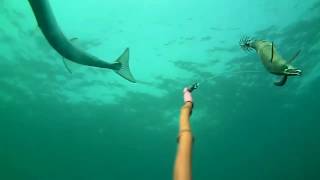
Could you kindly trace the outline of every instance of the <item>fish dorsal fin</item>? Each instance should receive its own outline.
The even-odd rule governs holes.
[[[274,42],[272,42],[271,53],[271,61],[270,59],[271,63],[273,62],[274,54]]]
[[[291,63],[298,57],[301,52],[301,50],[297,51],[294,55],[288,62]]]
[[[70,39],[69,38],[70,43],[77,47],[80,47],[81,46],[79,42],[79,38],[75,37],[74,37]]]
[[[76,47],[84,50],[89,50],[90,48],[91,47],[87,45],[86,42],[84,42],[80,39],[76,37],[72,37],[74,38],[69,39],[69,42]]]
[[[288,77],[289,76],[285,75],[278,81],[274,82],[274,85],[279,86],[283,86],[287,81]]]
[[[81,47],[81,43],[79,39],[80,38],[74,37],[70,39],[69,38],[69,42],[76,47],[82,49]]]
[[[78,40],[80,38],[75,37],[73,38],[72,39],[71,37],[70,42],[74,42]]]

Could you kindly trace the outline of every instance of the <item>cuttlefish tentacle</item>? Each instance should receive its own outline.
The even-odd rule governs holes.
[[[288,77],[289,76],[285,75],[278,81],[274,82],[274,85],[279,86],[283,86],[287,81]]]

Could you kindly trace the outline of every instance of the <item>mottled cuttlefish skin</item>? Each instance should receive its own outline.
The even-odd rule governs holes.
[[[50,4],[48,0],[28,0],[37,21],[38,25],[42,32],[45,37],[51,46],[62,56],[67,59],[76,63],[88,66],[96,67],[101,68],[105,68],[113,70],[118,74],[129,81],[136,82],[130,71],[129,66],[129,49],[127,48],[119,58],[113,63],[109,63],[102,60],[86,52],[75,46],[71,43],[69,39],[67,39],[59,27],[51,8]]]
[[[298,69],[291,64],[294,59],[299,55],[300,51],[297,52],[294,56],[294,57],[289,60],[284,59],[278,52],[273,42],[268,41],[264,40],[253,40],[249,38],[240,41],[240,45],[243,49],[247,50],[254,49],[257,53],[258,57],[259,56],[262,63],[268,72],[275,75],[282,76],[281,80],[277,82],[273,83],[278,86],[282,86],[286,83],[288,76],[301,76],[302,72],[302,71]]]

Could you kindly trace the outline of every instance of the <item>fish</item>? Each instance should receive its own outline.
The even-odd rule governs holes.
[[[94,56],[88,53],[74,45],[64,34],[60,28],[55,17],[50,4],[48,0],[28,0],[31,7],[39,28],[41,29],[42,33],[52,48],[56,50],[62,57],[71,61],[75,63],[87,66],[110,69],[112,70],[125,79],[133,83],[137,83],[131,72],[129,66],[129,48],[126,48],[122,54],[112,63],[109,63]]]

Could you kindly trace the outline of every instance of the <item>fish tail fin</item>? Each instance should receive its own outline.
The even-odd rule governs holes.
[[[136,81],[132,74],[131,73],[129,66],[129,49],[128,47],[116,61],[116,63],[120,63],[120,65],[121,65],[119,70],[113,70],[122,77],[126,79],[131,82],[136,83]]]

